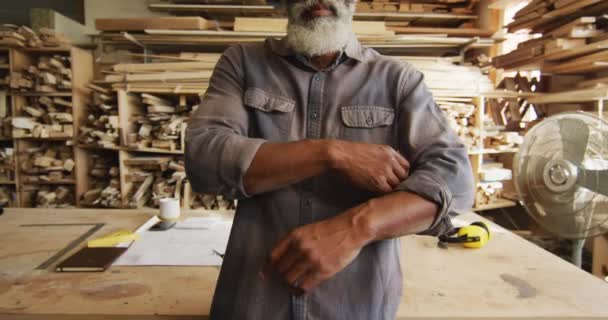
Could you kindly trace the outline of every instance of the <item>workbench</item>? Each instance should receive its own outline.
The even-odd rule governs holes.
[[[215,267],[112,267],[102,273],[56,273],[53,269],[58,262],[85,244],[84,240],[97,237],[122,228],[134,230],[148,219],[155,210],[35,209],[16,209],[6,209],[0,221],[0,319],[207,319],[219,269]],[[402,237],[403,244],[404,296],[398,312],[398,319],[414,317],[537,317],[545,316],[576,317],[608,316],[608,284],[495,224],[489,223],[493,234],[492,240],[483,249],[467,249],[460,247],[438,248],[436,238],[419,236]],[[213,213],[202,211],[187,211],[181,216],[219,215],[231,220],[231,213]],[[454,222],[461,225],[482,218],[472,213],[465,213]]]

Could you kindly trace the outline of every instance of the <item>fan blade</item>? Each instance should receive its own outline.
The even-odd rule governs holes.
[[[608,170],[590,170],[579,168],[578,178],[577,185],[586,188],[590,190],[608,197]]]
[[[564,118],[559,120],[560,133],[562,141],[564,158],[578,167],[583,162],[588,143],[589,131],[587,124],[584,121],[576,119]]]

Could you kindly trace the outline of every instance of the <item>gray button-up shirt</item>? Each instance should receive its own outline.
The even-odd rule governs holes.
[[[226,50],[217,65],[200,106],[191,119],[186,134],[186,171],[195,191],[203,193],[218,193],[240,198],[211,310],[211,319],[297,319],[394,319],[400,301],[402,282],[399,239],[393,239],[376,242],[364,247],[352,263],[308,294],[300,297],[291,296],[287,287],[278,276],[263,280],[258,274],[278,240],[297,227],[333,217],[378,195],[355,187],[331,172],[275,191],[252,195],[243,188],[243,177],[260,145],[266,142],[280,142],[307,139],[339,139],[389,145],[402,153],[411,164],[410,176],[397,189],[416,193],[438,204],[440,211],[427,234],[440,233],[451,227],[450,216],[455,208],[470,208],[474,192],[472,175],[465,147],[450,128],[423,81],[423,75],[408,64],[363,47],[353,38],[345,48],[342,57],[326,70],[318,70],[288,49],[284,40],[269,39],[263,44],[235,45]]]

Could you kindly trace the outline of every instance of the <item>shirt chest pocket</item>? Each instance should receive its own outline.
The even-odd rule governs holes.
[[[287,141],[290,133],[292,120],[294,112],[295,101],[285,97],[270,93],[258,88],[250,88],[246,90],[244,97],[244,103],[247,107],[251,108],[255,123],[254,126],[258,131],[261,138],[271,141]]]
[[[340,111],[342,123],[340,137],[345,140],[357,141],[380,144],[393,145],[393,126],[395,115],[395,111],[391,108],[372,106],[343,106]]]

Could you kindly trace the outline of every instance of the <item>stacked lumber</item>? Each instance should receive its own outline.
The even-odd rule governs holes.
[[[73,116],[71,112],[72,103],[66,99],[59,97],[42,96],[35,100],[29,100],[33,104],[21,106],[21,112],[25,115],[12,117],[11,121],[12,127],[12,136],[15,138],[50,138],[52,139],[73,137],[74,133]]]
[[[86,85],[91,91],[91,97],[90,101],[87,105],[87,116],[85,122],[79,127],[79,141],[82,145],[89,146],[96,146],[106,148],[115,148],[119,146],[119,126],[118,105],[116,95],[109,89],[92,84]]]
[[[4,186],[0,186],[0,207],[9,207],[12,201],[15,197],[13,190],[8,187]]]
[[[488,76],[482,73],[482,71],[479,67],[468,64],[456,64],[453,58],[428,57],[406,56],[398,56],[397,58],[410,64],[423,73],[425,77],[425,83],[435,97],[472,97],[485,93],[494,91],[494,86]]]
[[[368,12],[372,13],[381,12],[406,12],[429,13],[449,13],[472,14],[475,6],[478,1],[476,0],[370,0],[363,0],[356,3],[356,8],[357,12]]]
[[[186,174],[183,160],[179,160],[171,157],[141,157],[141,158],[124,159],[124,165],[128,167],[128,171],[125,176],[126,182],[132,184],[127,196],[128,200],[127,206],[131,208],[154,207],[158,207],[160,199],[169,197],[182,200],[184,192],[184,185],[186,182]]]
[[[445,114],[450,126],[458,135],[463,143],[467,146],[469,150],[473,149],[479,136],[479,129],[475,127],[474,121],[475,105],[471,102],[466,103],[464,102],[458,102],[440,99],[437,102],[439,106]]]
[[[117,208],[121,207],[120,176],[118,160],[115,154],[92,154],[90,157],[90,169],[88,173],[90,178],[89,186],[89,190],[82,195],[80,203],[85,206],[112,208]]]
[[[15,166],[14,157],[14,149],[9,147],[5,147],[0,149],[0,181],[14,181],[14,170]]]
[[[233,28],[235,32],[257,32],[280,33],[285,33],[287,29],[287,18],[280,18],[236,17],[235,19]],[[356,35],[394,35],[395,33],[387,30],[384,21],[353,21],[352,27]]]
[[[215,29],[219,26],[216,21],[204,19],[205,18],[192,16],[190,17],[156,17],[134,18],[117,18],[95,19],[95,28],[100,31],[142,31],[148,29],[170,29],[193,30],[202,30]]]
[[[28,185],[22,186],[21,192],[29,196],[26,200],[26,207],[49,208],[70,208],[75,206],[74,199],[74,192],[73,187],[69,186]]]
[[[153,149],[160,149],[168,151],[184,151],[185,133],[188,117],[192,109],[188,104],[185,96],[179,96],[179,101],[174,101],[170,96],[163,97],[146,93],[142,93],[141,99],[145,112],[131,116],[130,123],[135,124],[136,131],[127,133],[127,148],[138,150]]]
[[[25,149],[19,163],[22,175],[22,182],[27,183],[43,183],[47,182],[60,183],[67,181],[72,182],[75,164],[72,147],[66,144],[52,143],[44,143],[38,146]]]
[[[58,47],[67,46],[70,44],[70,40],[66,38],[63,34],[57,33],[50,29],[46,28],[41,28],[36,32],[25,26],[18,26],[9,24],[0,25],[0,45],[4,46],[25,47]]]
[[[540,69],[543,73],[558,74],[580,74],[608,70],[608,29],[605,16],[608,12],[608,2],[593,0],[578,1],[564,0],[534,0],[516,14],[515,21],[508,26],[510,31],[529,29],[540,36],[519,44],[517,49],[493,59],[493,65],[498,68],[511,69]]]
[[[196,61],[168,62],[152,63],[118,64],[113,67],[114,73],[106,76],[104,82],[112,85],[112,88],[116,90],[121,89],[132,92],[202,94],[207,88],[209,80],[213,69],[219,58],[219,54],[201,54],[197,55]]]
[[[10,76],[10,88],[17,91],[32,92],[30,91],[49,93],[63,92],[70,91],[72,87],[72,74],[70,56],[54,54],[55,55],[40,55],[37,60],[37,63],[30,65],[27,69],[20,71],[12,72]]]

